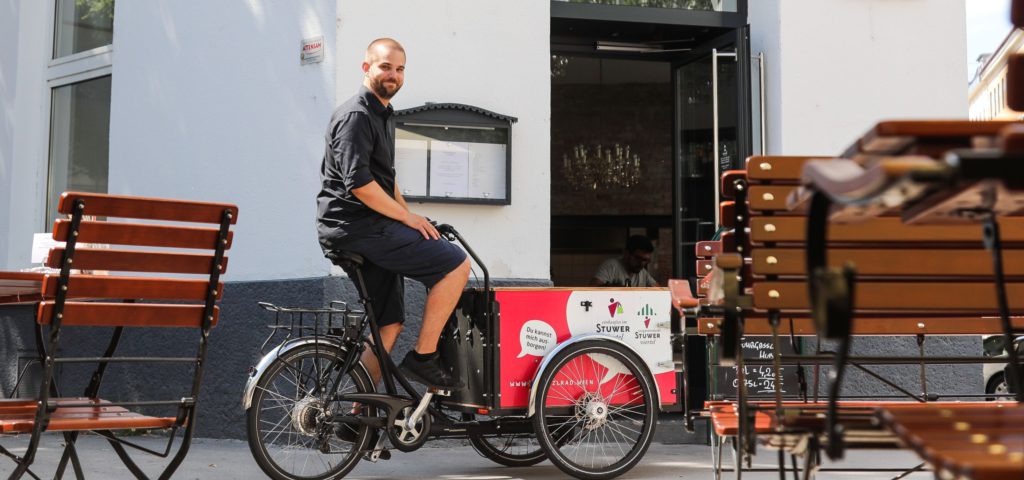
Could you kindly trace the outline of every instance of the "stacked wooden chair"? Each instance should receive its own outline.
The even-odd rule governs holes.
[[[169,478],[187,455],[195,428],[201,381],[206,364],[210,329],[217,324],[223,285],[219,278],[225,271],[233,235],[229,228],[237,221],[238,209],[235,205],[83,193],[64,193],[60,199],[59,212],[68,216],[53,223],[53,238],[65,244],[50,251],[45,264],[60,271],[52,274],[6,274],[37,284],[35,292],[0,300],[35,302],[37,342],[42,373],[37,398],[0,400],[0,434],[30,434],[27,450],[19,456],[0,445],[0,453],[16,463],[9,478],[16,479],[26,474],[38,479],[31,469],[45,432],[61,432],[65,445],[55,478],[62,478],[69,461],[78,479],[84,474],[74,445],[81,432],[92,432],[106,439],[130,472],[139,479],[147,476],[129,456],[126,447],[171,459],[159,478]],[[184,365],[193,373],[169,399],[106,399],[101,388],[107,368],[114,365]],[[193,342],[172,347],[180,356],[119,356],[116,349],[127,329],[188,328],[196,332]],[[120,433],[125,431],[170,430],[166,450],[155,451],[142,447]],[[113,331],[106,348],[99,356],[81,357],[68,355],[86,336]],[[78,379],[62,378],[56,374],[66,365],[94,365],[92,376]],[[80,396],[64,396],[62,382],[88,384]],[[174,441],[180,445],[171,457]]]

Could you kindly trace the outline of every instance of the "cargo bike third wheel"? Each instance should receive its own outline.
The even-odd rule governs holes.
[[[581,479],[608,479],[621,475],[637,464],[652,442],[658,411],[657,389],[646,365],[636,353],[624,345],[609,339],[581,340],[557,351],[547,363],[537,380],[534,421],[538,441],[550,460],[565,473]]]

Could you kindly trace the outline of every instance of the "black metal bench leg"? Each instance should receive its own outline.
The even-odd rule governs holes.
[[[140,468],[131,458],[122,445],[117,441],[112,432],[108,431],[101,432],[107,439],[112,448],[125,466],[137,479],[142,480],[149,479]]]
[[[187,408],[185,429],[182,433],[182,439],[178,451],[161,474],[158,479],[163,480],[170,479],[171,477],[183,461],[189,451],[194,434],[194,428],[198,406],[197,404]],[[168,444],[168,453],[170,450],[170,444]]]
[[[63,477],[68,461],[71,461],[73,470],[78,480],[84,480],[84,473],[82,469],[75,445],[80,432],[66,432],[63,434],[65,441],[65,447],[60,460],[54,478],[59,479]]]

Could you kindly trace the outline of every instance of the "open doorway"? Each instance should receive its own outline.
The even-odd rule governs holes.
[[[672,108],[671,66],[666,62],[616,59],[589,56],[555,55],[552,60],[552,193],[552,280],[556,286],[586,286],[602,261],[621,255],[627,238],[632,235],[645,235],[656,246],[648,270],[662,286],[672,274],[672,170]]]
[[[646,7],[552,2],[551,41],[551,200],[551,277],[555,286],[587,286],[602,261],[622,254],[627,237],[645,234],[656,247],[648,269],[662,286],[670,278],[690,280],[691,287],[697,285],[694,249],[697,241],[711,239],[717,230],[720,174],[727,169],[743,167],[745,158],[752,153],[749,32],[746,23],[746,1],[739,0],[735,11],[700,11],[686,3]],[[714,394],[709,387],[703,338],[694,336],[687,339],[688,366],[694,369],[685,388],[686,405],[697,406]]]

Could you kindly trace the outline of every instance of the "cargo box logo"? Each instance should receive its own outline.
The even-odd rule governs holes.
[[[611,318],[614,318],[616,314],[620,314],[625,313],[621,303],[617,301],[613,298],[610,298],[608,308]]]

